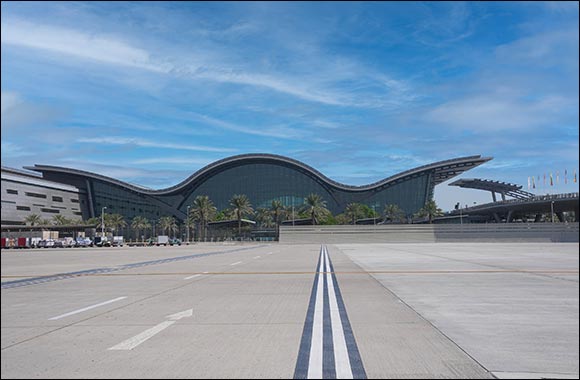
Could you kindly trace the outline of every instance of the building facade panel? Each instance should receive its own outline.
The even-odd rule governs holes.
[[[2,224],[9,225],[24,224],[24,220],[30,215],[35,214],[46,220],[52,220],[55,215],[60,215],[70,220],[80,220],[86,212],[86,195],[75,187],[44,180],[31,175],[26,175],[7,168],[2,168],[1,185],[1,204]]]

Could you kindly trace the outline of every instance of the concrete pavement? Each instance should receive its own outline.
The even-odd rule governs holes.
[[[2,378],[292,378],[295,374],[309,310],[320,257],[321,245],[249,244],[229,245],[201,244],[177,247],[120,248],[2,251]],[[561,245],[548,244],[557,263],[546,268],[541,252],[531,257],[512,256],[508,265],[500,260],[506,254],[476,251],[472,246],[432,244],[399,246],[401,252],[383,244],[328,246],[328,257],[367,378],[492,378],[491,371],[498,375],[533,371],[571,375],[578,374],[578,350],[572,349],[571,341],[578,338],[578,264]],[[501,307],[494,316],[494,305],[472,301],[495,292],[503,295],[507,304],[530,302],[531,306],[553,321],[548,329],[537,331],[537,320],[530,324],[516,312],[514,323],[502,333],[522,333],[513,328],[521,318],[523,334],[540,340],[548,349],[534,351],[533,358],[510,338],[485,340],[486,335],[498,336],[497,327],[485,321],[509,317]],[[392,270],[475,270],[504,268],[554,270],[548,274],[494,273],[494,277],[468,272],[443,276],[439,274],[391,274],[374,272]],[[331,324],[325,314],[320,333],[324,355],[339,351],[328,338]],[[528,289],[542,296],[534,301],[521,296]],[[466,293],[449,294],[449,287],[469,289]],[[465,322],[484,310],[487,318],[474,318],[471,324]],[[543,279],[519,282],[520,276]],[[321,297],[327,306],[331,292]],[[549,303],[543,302],[560,294],[561,298]],[[331,315],[333,309],[319,306]],[[576,284],[575,294],[568,284]]]

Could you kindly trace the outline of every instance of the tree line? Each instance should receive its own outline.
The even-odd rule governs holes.
[[[273,200],[269,208],[259,208],[255,210],[247,196],[243,194],[236,194],[229,201],[229,208],[218,212],[208,195],[198,195],[187,208],[187,215],[185,221],[186,228],[197,225],[199,233],[199,238],[203,240],[207,235],[208,222],[227,220],[237,220],[238,228],[238,234],[241,235],[242,225],[242,219],[253,216],[259,227],[266,228],[278,228],[283,221],[297,219],[309,219],[313,225],[322,224],[330,225],[339,224],[355,224],[357,220],[365,218],[378,218],[382,216],[387,223],[405,223],[410,222],[409,216],[396,204],[387,204],[380,214],[366,204],[356,203],[351,203],[347,205],[344,212],[335,216],[328,210],[326,202],[319,194],[311,193],[304,199],[304,203],[295,209],[291,206],[284,206],[280,200]],[[103,221],[107,231],[115,232],[128,226],[122,215],[114,213],[106,213],[103,215],[85,220],[80,219],[72,220],[60,215],[56,215],[50,220],[42,219],[36,214],[29,215],[24,221],[31,226],[52,225],[93,225],[101,229]],[[129,224],[139,237],[141,232],[157,227],[165,234],[175,234],[179,229],[177,220],[172,216],[163,216],[153,224],[146,218],[142,216],[135,216]],[[421,210],[412,216],[417,217],[426,217],[431,224],[434,218],[443,214],[441,210],[433,200],[429,200]]]

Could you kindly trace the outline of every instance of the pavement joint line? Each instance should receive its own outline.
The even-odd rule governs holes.
[[[499,269],[495,270],[489,270],[403,270],[399,271],[395,270],[355,271],[316,272],[314,271],[264,271],[242,272],[176,272],[122,273],[106,273],[78,274],[73,277],[92,277],[125,276],[160,276],[202,274],[231,274],[235,275],[248,274],[267,274],[311,274],[320,273],[325,274],[329,273],[340,274],[439,274],[490,273],[507,273],[556,274],[579,274],[580,270],[517,270],[507,269],[503,270]],[[24,274],[22,275],[2,275],[1,278],[25,278],[34,277],[38,278],[51,277],[55,275],[38,275]],[[235,263],[229,265],[238,265]]]

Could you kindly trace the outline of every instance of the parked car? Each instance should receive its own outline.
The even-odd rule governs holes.
[[[122,247],[124,243],[124,239],[123,236],[113,236],[112,246],[120,246]]]
[[[87,237],[77,237],[76,240],[76,247],[88,247],[93,246],[93,243],[91,239]]]
[[[169,239],[169,243],[172,247],[174,245],[178,245],[180,246],[182,242],[181,241],[180,239],[176,238],[171,238],[173,239]]]

